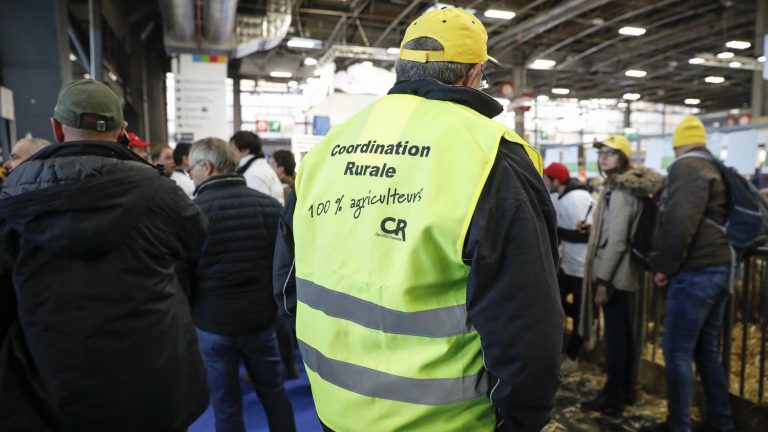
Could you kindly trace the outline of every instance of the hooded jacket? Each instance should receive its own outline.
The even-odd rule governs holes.
[[[583,336],[587,336],[592,322],[594,289],[594,282],[603,284],[610,288],[625,291],[637,291],[642,283],[643,268],[631,259],[631,240],[637,228],[642,209],[641,199],[655,194],[662,186],[662,176],[649,168],[637,167],[620,174],[608,177],[606,184],[598,200],[591,231],[585,268],[584,285],[582,292],[581,307],[583,312],[580,318],[579,332]]]
[[[175,184],[125,148],[114,143],[82,141],[51,145],[17,167],[4,183],[0,195],[0,253],[3,259],[4,284],[0,288],[3,299],[12,299],[11,316],[0,334],[0,430],[114,431],[173,430],[185,428],[204,411],[208,402],[206,379],[186,299],[174,263],[186,259],[189,251],[200,249],[206,234],[206,218]]]
[[[670,167],[666,188],[662,196],[658,227],[654,236],[654,245],[650,259],[651,269],[670,276],[682,271],[693,271],[713,266],[730,264],[732,259],[729,245],[726,238],[717,226],[707,222],[707,219],[721,225],[725,224],[728,211],[728,199],[727,190],[717,166],[712,162],[705,159],[693,157],[678,160]],[[710,153],[703,147],[692,151]]]

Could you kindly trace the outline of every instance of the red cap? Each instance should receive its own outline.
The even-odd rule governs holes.
[[[570,177],[569,171],[567,167],[560,163],[554,162],[544,169],[543,173],[553,179],[557,179],[562,183],[566,183]]]
[[[130,132],[129,134],[128,132],[129,140],[129,147],[149,147],[152,145],[151,144],[140,139],[139,136],[134,133]]]

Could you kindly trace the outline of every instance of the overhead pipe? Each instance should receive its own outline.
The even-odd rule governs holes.
[[[195,2],[187,0],[160,0],[159,4],[163,18],[165,35],[173,40],[181,42],[188,42],[192,41],[195,35]]]
[[[292,0],[268,0],[266,14],[262,16],[240,16],[237,28],[239,42],[234,52],[234,58],[242,58],[255,52],[270,50],[281,43],[287,34],[292,20]]]
[[[235,21],[237,8],[237,0],[204,0],[204,37],[206,42],[216,45],[224,44],[232,37],[235,25]]]

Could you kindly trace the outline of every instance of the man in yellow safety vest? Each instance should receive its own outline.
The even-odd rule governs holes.
[[[555,214],[541,177],[541,156],[513,131],[492,120],[503,108],[494,99],[479,91],[484,64],[490,59],[486,51],[487,33],[479,19],[464,10],[450,8],[431,11],[414,20],[407,28],[396,67],[397,83],[386,95],[329,132],[326,138],[303,159],[296,182],[296,198],[289,201],[283,215],[275,262],[275,295],[284,313],[296,316],[297,335],[319,417],[328,431],[538,431],[548,422],[559,380],[563,316],[556,279],[557,246]]]

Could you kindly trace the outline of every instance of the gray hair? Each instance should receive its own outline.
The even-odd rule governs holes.
[[[197,141],[192,144],[189,156],[191,166],[203,161],[209,161],[214,167],[217,173],[222,174],[230,174],[234,172],[237,164],[238,156],[233,145],[223,140],[217,138],[209,137]]]
[[[26,137],[21,139],[17,143],[25,142],[29,143],[29,154],[31,155],[36,153],[47,146],[51,145],[50,141],[40,138],[36,138],[29,136],[31,137]]]
[[[465,76],[469,73],[474,64],[468,64],[440,61],[423,63],[402,59],[398,59],[395,65],[396,77],[397,81],[422,79],[433,79],[445,84],[454,85]],[[419,37],[408,42],[402,47],[406,49],[426,51],[442,51],[444,48],[442,44],[433,38],[425,37]]]

